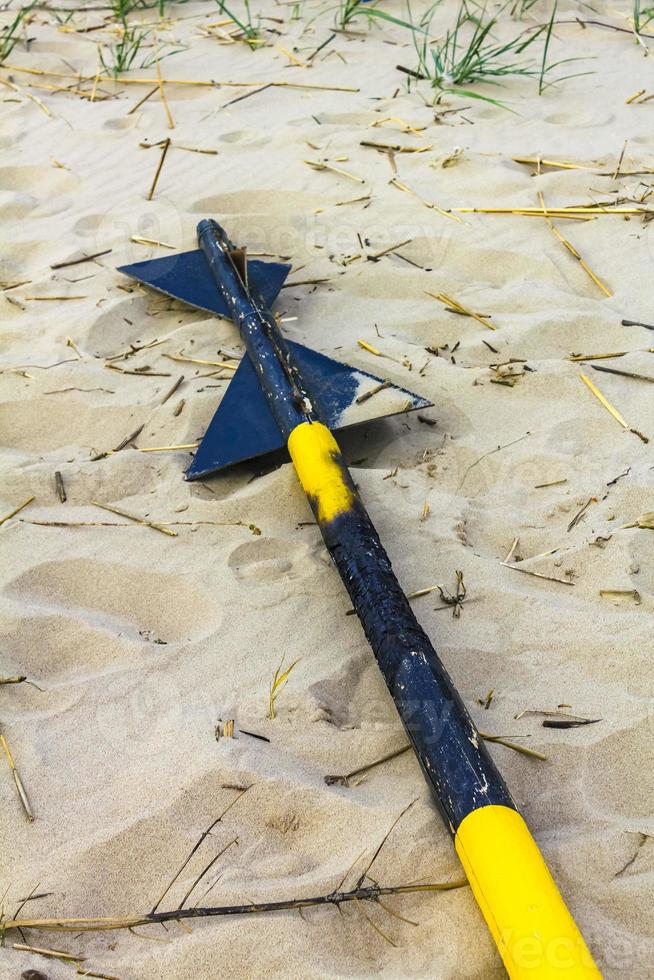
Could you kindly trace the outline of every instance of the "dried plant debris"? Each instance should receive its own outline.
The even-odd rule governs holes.
[[[177,908],[164,911],[156,911],[159,905],[214,827],[222,818],[225,812],[204,831],[186,859],[151,911],[146,914],[80,918],[20,919],[16,917],[3,923],[4,931],[25,929],[72,932],[120,930],[151,924],[160,924],[192,918],[204,918],[230,915],[259,914],[290,910],[331,905],[339,908],[343,903],[353,902],[357,904],[363,902],[376,903],[386,908],[380,899],[384,896],[443,891],[467,886],[467,880],[462,877],[443,882],[418,882],[382,887],[370,874],[372,867],[398,823],[415,801],[411,802],[393,822],[362,871],[357,871],[354,887],[345,889],[346,882],[366,852],[360,854],[347,870],[336,887],[327,893],[316,896],[251,903],[235,906],[203,906],[199,904],[189,908],[185,906],[186,901],[203,876],[228,848],[239,841],[235,838],[217,854],[196,878]],[[239,786],[240,796],[249,788]],[[214,882],[204,893],[203,898],[213,887]]]
[[[566,729],[585,726],[598,723],[603,719],[597,718],[589,718],[572,714],[558,709],[553,710],[541,709],[524,709],[514,716],[516,720],[529,716],[539,716],[545,718],[542,722],[542,727],[560,729]]]
[[[446,606],[451,606],[454,618],[459,618],[467,594],[467,590],[463,580],[463,572],[458,569],[455,573],[456,581],[455,592],[451,594],[441,586],[438,586],[440,597]]]
[[[639,592],[635,589],[604,588],[599,590],[599,594],[604,598],[612,599],[614,602],[619,603],[625,600],[632,600],[636,605],[640,605],[642,600]]]
[[[54,477],[55,481],[55,486],[61,503],[66,503],[67,497],[62,475],[60,471],[55,471]]]
[[[0,733],[0,745],[4,753],[10,768],[18,796],[26,816],[30,822],[34,821],[34,815],[25,789],[21,778],[6,740],[4,734]]]
[[[340,785],[346,787],[354,787],[360,784],[371,770],[385,763],[393,760],[412,750],[411,744],[405,744],[399,748],[371,762],[356,768],[348,773],[340,775],[336,774],[325,775],[324,780],[327,785]],[[520,744],[510,740],[511,738],[528,736],[514,736],[494,735],[483,732],[478,733],[484,740],[501,744],[517,752],[547,762],[547,757],[543,754]]]
[[[35,496],[31,496],[19,505],[18,505],[9,512],[2,517],[0,517],[0,526],[1,526],[13,517],[19,513],[25,508],[32,502],[36,499]]]
[[[492,383],[512,388],[531,370],[524,360],[515,358],[500,364],[489,365],[492,371],[490,381]]]
[[[483,315],[472,311],[464,306],[456,300],[444,293],[434,294],[428,291],[425,291],[427,295],[443,303],[449,311],[468,317],[472,318],[487,328],[494,331],[497,329],[494,325],[488,322],[488,314]]]
[[[273,721],[277,716],[277,711],[276,704],[279,694],[286,683],[290,674],[301,658],[296,659],[285,671],[282,671],[283,662],[283,658],[275,671],[270,685],[267,718]]]
[[[645,443],[649,443],[649,438],[636,429],[628,425],[628,424],[618,410],[611,404],[590,379],[585,375],[581,373],[580,377],[592,393],[624,429],[636,435],[639,439]]]
[[[489,710],[494,694],[494,689],[491,688],[483,698],[478,698],[477,703],[486,710]]]
[[[634,521],[621,525],[621,529],[635,528],[646,529],[650,529],[654,530],[654,512],[647,512],[639,516],[639,517]]]
[[[567,527],[567,532],[570,532],[579,522],[592,502],[593,503],[597,503],[597,498],[594,496],[590,496],[580,509],[574,516],[569,523]]]

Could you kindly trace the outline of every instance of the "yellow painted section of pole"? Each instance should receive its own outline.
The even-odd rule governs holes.
[[[562,897],[524,820],[516,810],[498,805],[489,805],[472,811],[462,821],[455,835],[455,846],[471,886],[511,980],[595,980],[601,976],[588,948]]]
[[[319,521],[329,521],[350,509],[354,499],[353,491],[347,476],[347,472],[340,459],[340,450],[336,441],[327,427],[318,422],[299,424],[293,431],[288,440],[288,449],[304,491],[312,502]]]

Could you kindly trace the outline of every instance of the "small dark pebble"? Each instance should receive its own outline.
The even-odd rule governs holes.
[[[40,971],[35,969],[29,969],[21,972],[21,980],[49,980],[48,976]]]

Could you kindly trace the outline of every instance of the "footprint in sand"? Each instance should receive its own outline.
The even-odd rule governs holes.
[[[544,117],[543,122],[556,126],[569,127],[574,130],[593,127],[609,126],[614,122],[615,116],[597,113],[591,114],[581,115],[579,110],[575,108],[574,110],[553,113]]]
[[[139,657],[142,636],[120,636],[63,613],[34,614],[26,609],[26,616],[13,619],[2,634],[2,643],[7,671],[16,674],[24,674],[47,688],[54,682],[60,683],[97,673],[122,662],[134,663]],[[154,650],[165,648],[156,646]]]
[[[251,580],[263,582],[272,582],[297,578],[306,573],[308,564],[313,564],[309,545],[305,543],[292,544],[288,540],[268,538],[246,542],[240,545],[231,553],[228,564],[236,578],[240,580]]]
[[[164,573],[130,564],[75,556],[70,558],[37,564],[10,581],[3,590],[5,596],[41,610],[43,614],[65,614],[71,619],[95,630],[121,634],[132,640],[189,641],[213,634],[218,630],[222,619],[222,609],[216,600],[192,574]]]

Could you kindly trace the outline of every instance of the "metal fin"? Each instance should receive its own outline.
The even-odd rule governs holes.
[[[165,294],[222,317],[230,318],[230,314],[217,288],[202,251],[197,249],[119,267],[119,271]],[[247,281],[259,292],[267,306],[272,306],[290,270],[290,265],[266,262],[253,259],[247,261]]]
[[[284,448],[285,442],[276,424],[249,357],[245,354],[209,426],[186,475],[187,480],[199,479],[224,468]],[[429,407],[432,403],[408,390],[391,384],[383,379],[328,357],[297,343],[287,341],[313,396],[319,402],[315,407],[321,419],[330,429],[339,430],[390,415]],[[357,399],[370,392],[375,392],[357,403]]]

